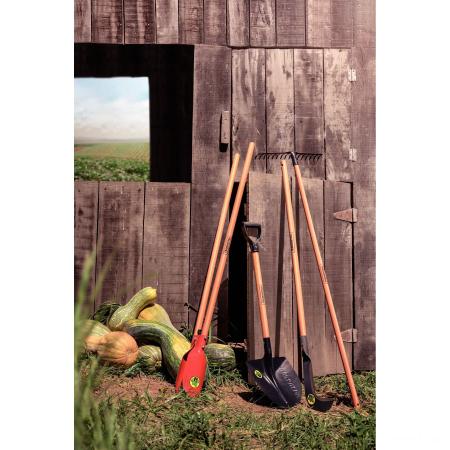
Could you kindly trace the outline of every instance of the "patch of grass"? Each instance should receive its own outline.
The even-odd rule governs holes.
[[[74,165],[74,176],[75,180],[112,181],[147,181],[149,178],[149,163],[144,161],[134,160],[126,160],[106,158],[104,159],[93,159],[89,157],[75,156]]]

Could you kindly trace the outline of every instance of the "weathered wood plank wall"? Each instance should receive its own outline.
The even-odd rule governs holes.
[[[353,46],[354,33],[361,40],[362,35],[366,36],[371,31],[362,25],[362,21],[355,17],[359,27],[353,31],[353,2],[355,11],[361,18],[372,12],[370,2],[359,0],[159,0],[75,0],[75,42],[136,43],[158,43],[211,44],[235,47],[278,47],[349,48]],[[92,36],[90,31],[91,1],[92,3]]]
[[[189,285],[188,266],[189,262],[190,196],[190,185],[186,183],[116,182],[95,182],[75,181],[75,288],[79,285],[81,272],[86,255],[96,250],[96,267],[90,285],[91,293],[95,283],[99,289],[95,301],[95,308],[103,302],[112,301],[123,304],[135,293],[144,286],[158,284],[158,302],[166,308],[177,327],[188,322],[188,312],[184,304],[188,295]],[[90,312],[94,311],[94,305],[90,306]]]
[[[77,292],[81,279],[85,259],[96,249],[97,243],[98,194],[98,182],[75,183],[75,193],[74,246],[74,268],[75,296],[77,296]],[[88,291],[92,294],[95,283],[95,260],[88,287]],[[93,313],[94,304],[89,304],[86,309]]]
[[[224,189],[227,183],[229,173],[230,153],[229,145],[222,146],[220,142],[220,131],[222,111],[231,111],[231,50],[225,47],[215,46],[195,46],[194,73],[192,158],[191,231],[190,254],[190,280],[189,303],[193,308],[197,308],[208,264],[209,258],[222,205]],[[228,268],[224,273],[222,289],[219,294],[218,305],[219,310],[227,305],[227,290]],[[189,317],[189,323],[193,326],[196,315],[193,310]]]
[[[354,0],[354,47],[352,51],[353,64],[356,70],[357,78],[354,83],[352,103],[352,142],[358,152],[354,173],[354,203],[358,211],[358,221],[354,225],[354,253],[355,275],[354,279],[355,301],[355,325],[359,331],[358,341],[354,347],[354,365],[357,370],[375,369],[375,229],[375,87],[375,0]]]

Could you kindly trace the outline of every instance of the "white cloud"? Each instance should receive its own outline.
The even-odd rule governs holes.
[[[75,83],[75,94],[74,117],[75,139],[149,139],[149,108],[148,91],[146,99],[142,91],[142,84],[133,92],[133,80],[143,80],[141,79],[125,79],[84,79],[82,83]],[[87,80],[93,80],[91,84]],[[112,87],[109,91],[107,86]],[[127,80],[126,84],[122,80]]]

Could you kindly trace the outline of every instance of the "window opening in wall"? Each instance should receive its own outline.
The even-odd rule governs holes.
[[[75,78],[74,89],[74,151],[75,179],[84,180],[117,181],[147,181],[150,177],[150,104],[149,81],[148,77],[114,77],[110,78]]]

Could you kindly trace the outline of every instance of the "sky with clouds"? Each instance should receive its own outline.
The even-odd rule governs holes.
[[[138,139],[149,140],[149,83],[146,77],[119,77],[115,78],[75,78],[74,115],[74,130],[75,140],[130,139]]]

